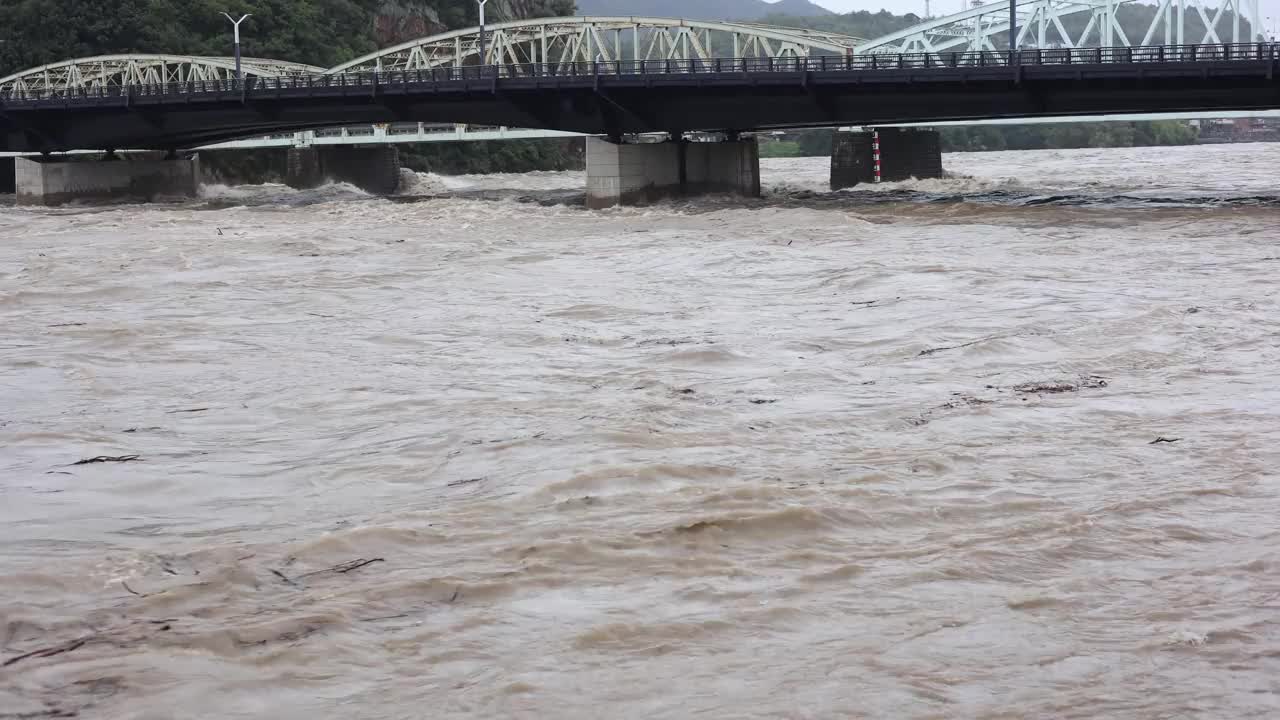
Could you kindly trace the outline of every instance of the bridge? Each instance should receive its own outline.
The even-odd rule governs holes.
[[[1212,13],[1201,0],[1162,0],[1144,37],[1134,46],[1115,17],[1124,0],[1024,0],[1016,4],[1015,47],[1008,50],[1009,4],[993,2],[873,40],[793,28],[641,17],[557,18],[515,21],[488,26],[485,43],[477,27],[415,40],[326,69],[273,60],[249,59],[237,78],[228,59],[160,56],[112,56],[64,61],[0,78],[0,151],[48,153],[78,149],[149,148],[171,151],[255,137],[313,131],[333,125],[455,123],[600,135],[619,141],[625,134],[722,132],[732,139],[744,131],[783,128],[1121,114],[1257,111],[1280,108],[1277,45],[1256,40],[1261,27],[1256,0],[1222,0]],[[1188,16],[1199,19],[1195,37],[1187,38]]]
[[[45,152],[87,148],[185,148],[244,137],[355,123],[428,122],[540,128],[617,137],[623,134],[703,130],[736,132],[756,129],[1024,117],[1274,109],[1278,106],[1277,44],[1244,44],[924,53],[649,61],[612,61],[448,67],[425,70],[365,70],[313,75],[300,74],[81,88],[74,92],[30,92],[4,97],[0,150]]]

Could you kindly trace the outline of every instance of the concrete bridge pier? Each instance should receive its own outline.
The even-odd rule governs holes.
[[[15,165],[14,158],[0,158],[0,194],[10,194],[14,193],[16,189],[15,180]]]
[[[288,152],[286,168],[286,183],[292,188],[305,189],[317,187],[328,181],[348,182],[371,194],[382,195],[394,194],[399,188],[400,178],[399,150],[393,146],[382,145],[373,147],[345,146],[291,148]]]
[[[914,178],[921,179],[942,177],[940,134],[933,130],[909,128],[881,128],[874,131],[869,130],[836,132],[833,139],[830,179],[830,186],[833,191],[858,184],[875,182],[875,155],[874,140],[878,139],[880,181],[899,181]]]
[[[58,159],[18,157],[14,159],[14,182],[17,205],[57,205],[73,201],[87,201],[96,202],[122,200],[150,201],[159,198],[195,197],[200,183],[200,166],[198,154],[186,157],[166,156],[160,153],[139,153],[119,156],[111,154],[102,159],[84,156]]]
[[[759,153],[755,138],[733,139],[717,142],[692,142],[680,140],[651,143],[621,143],[589,136],[586,140],[587,206],[594,209],[620,205],[644,205],[666,197],[727,193],[756,197],[760,195]]]

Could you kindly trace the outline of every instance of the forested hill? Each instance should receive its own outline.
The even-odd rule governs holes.
[[[697,20],[723,20],[758,21],[769,15],[811,16],[832,15],[832,12],[808,0],[668,0],[579,0],[578,5],[579,12],[584,15],[605,16],[630,16],[675,17]]]
[[[860,11],[837,15],[815,16],[801,16],[782,14],[770,14],[759,21],[767,24],[791,27],[808,28],[830,31],[867,39],[877,37],[903,29],[922,22],[922,18],[913,14],[896,15],[885,10],[876,12]]]
[[[231,55],[231,25],[220,12],[253,14],[242,26],[242,50],[245,55],[294,61],[327,67],[401,41],[476,24],[476,2],[467,0],[0,0],[0,77],[49,62],[78,57],[133,52],[209,55]],[[488,21],[574,14],[574,0],[491,0],[485,8]]]

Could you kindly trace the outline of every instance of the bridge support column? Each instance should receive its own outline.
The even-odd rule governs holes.
[[[10,194],[15,192],[15,165],[14,158],[0,158],[0,194]]]
[[[720,193],[730,193],[753,197],[760,195],[758,147],[754,138],[720,142],[615,143],[601,138],[586,138],[587,194],[586,202],[589,208],[646,204],[665,197]]]
[[[200,168],[198,156],[163,159],[158,153],[123,156],[110,161],[87,159],[47,161],[42,159],[14,158],[16,202],[21,205],[57,205],[72,201],[153,200],[160,197],[195,197],[200,183]]]
[[[326,178],[322,168],[319,149],[311,147],[291,148],[287,151],[285,177],[285,181],[288,186],[297,189],[309,189],[317,187],[323,184]]]
[[[936,131],[910,128],[883,128],[878,130],[882,181],[898,181],[913,178],[921,179],[942,177],[940,134]],[[860,183],[874,183],[874,163],[872,145],[872,133],[868,131],[842,132],[834,134],[829,187],[834,190],[850,187]]]
[[[348,182],[371,194],[386,195],[394,194],[398,190],[400,181],[400,169],[398,149],[392,146],[363,147],[357,146],[331,146],[323,147],[292,148],[288,152],[286,175],[286,183],[291,187],[302,189],[316,187],[327,181]]]

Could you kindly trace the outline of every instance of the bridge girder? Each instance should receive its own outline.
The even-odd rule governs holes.
[[[1158,0],[1156,13],[1143,36],[1128,37],[1117,18],[1119,7],[1141,0],[1016,0],[1017,29],[1016,48],[1055,48],[1238,43],[1250,43],[1263,39],[1263,20],[1256,0]],[[857,54],[963,51],[989,51],[1008,48],[1009,4],[1004,0],[997,0],[950,15],[930,19],[909,28],[861,43],[854,49]],[[1194,36],[1190,30],[1195,19],[1199,21]]]
[[[484,64],[535,64],[560,65],[576,62],[702,60],[718,57],[769,57],[806,56],[819,53],[849,54],[861,39],[834,33],[747,23],[701,21],[650,17],[593,17],[582,16],[519,20],[486,25],[484,36]],[[477,26],[414,40],[367,55],[326,70],[327,74],[360,71],[420,70],[461,65],[480,60],[480,34]]]
[[[234,77],[235,63],[233,58],[218,57],[139,54],[122,54],[70,59],[33,68],[0,78],[0,94],[20,95],[39,92],[59,94],[82,89],[196,81],[228,80]],[[324,72],[322,68],[291,62],[257,58],[242,58],[242,71],[246,76],[273,77]]]

